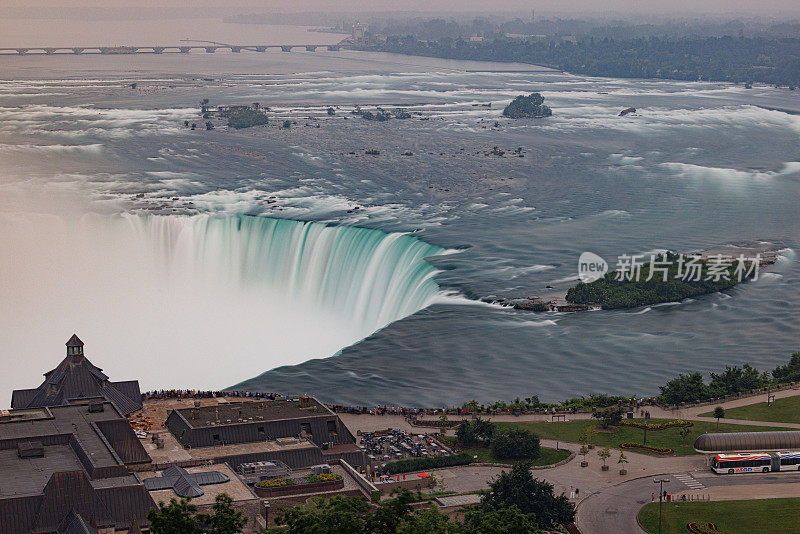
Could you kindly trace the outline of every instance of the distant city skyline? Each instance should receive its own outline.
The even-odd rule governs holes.
[[[762,0],[758,2],[743,0],[708,0],[700,4],[690,0],[675,0],[666,4],[658,0],[610,0],[603,2],[591,0],[503,0],[493,3],[489,9],[486,3],[478,0],[464,0],[457,2],[450,0],[404,0],[400,2],[385,0],[298,0],[289,4],[279,1],[227,0],[222,7],[216,0],[194,0],[188,8],[186,2],[175,0],[142,0],[135,2],[128,0],[4,0],[2,8],[31,8],[38,9],[59,8],[87,8],[110,9],[130,8],[141,9],[179,9],[189,11],[200,9],[230,12],[236,10],[287,12],[320,11],[340,12],[349,11],[364,12],[399,11],[437,12],[453,14],[468,12],[510,11],[529,12],[533,8],[545,15],[549,13],[569,14],[573,16],[612,14],[652,14],[689,17],[707,14],[726,15],[757,15],[800,14],[800,4],[794,0]]]

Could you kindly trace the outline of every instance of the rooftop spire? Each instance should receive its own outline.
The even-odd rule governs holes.
[[[73,360],[77,361],[82,357],[84,344],[74,333],[71,338],[67,341],[66,345],[67,349],[67,355],[74,356]]]

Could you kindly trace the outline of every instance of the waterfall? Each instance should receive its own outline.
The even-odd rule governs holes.
[[[437,271],[424,259],[445,252],[442,248],[428,244],[408,235],[347,226],[331,226],[319,223],[250,216],[216,217],[203,215],[193,217],[125,216],[130,225],[162,251],[175,276],[193,267],[218,280],[233,282],[244,288],[269,288],[285,297],[312,304],[327,312],[337,314],[355,324],[367,335],[397,320],[428,306],[437,295],[439,288],[433,278]]]
[[[180,387],[223,388],[278,366],[330,356],[378,330],[431,304],[439,293],[435,268],[424,259],[445,251],[409,235],[362,228],[250,216],[83,215],[77,218],[26,213],[18,218],[0,217],[1,247],[14,253],[0,260],[0,273],[9,283],[0,288],[0,316],[8,322],[1,340],[6,348],[35,354],[35,363],[14,372],[8,381],[16,386],[38,383],[38,372],[51,368],[60,359],[62,342],[75,331],[86,341],[87,357],[115,379],[140,379],[144,387]]]

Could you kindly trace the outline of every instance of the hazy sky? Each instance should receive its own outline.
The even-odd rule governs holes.
[[[437,11],[448,12],[510,10],[528,11],[534,8],[543,12],[569,13],[576,17],[589,12],[596,14],[604,11],[629,12],[666,13],[679,16],[690,16],[703,13],[732,14],[743,13],[765,15],[781,13],[800,13],[800,2],[796,0],[705,0],[701,2],[694,0],[608,0],[496,0],[490,3],[485,0],[296,0],[289,2],[282,0],[222,0],[162,0],[2,0],[2,7],[82,7],[105,8],[126,7],[177,8],[219,8],[223,6],[229,11],[246,9],[253,11],[379,11],[383,10],[402,11]]]

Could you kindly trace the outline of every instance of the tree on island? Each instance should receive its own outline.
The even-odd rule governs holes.
[[[544,105],[544,97],[539,93],[533,93],[528,96],[521,95],[516,97],[511,103],[506,106],[502,113],[506,117],[515,119],[522,118],[542,118],[552,116],[552,110],[546,105]]]

